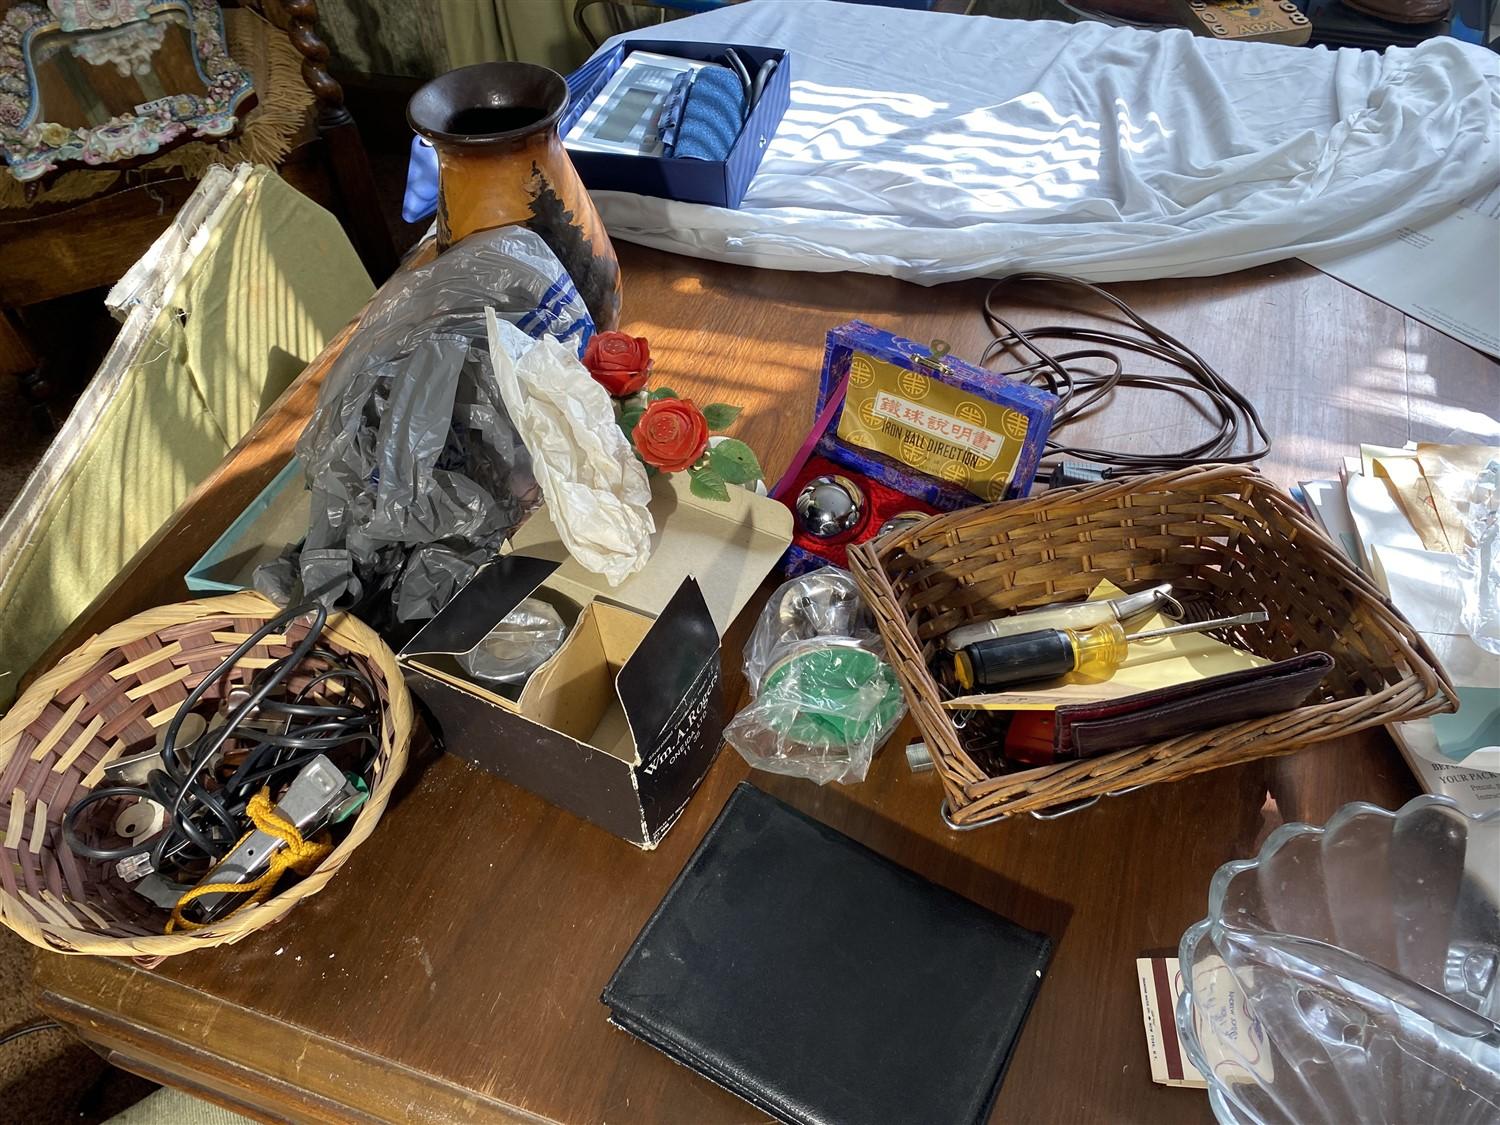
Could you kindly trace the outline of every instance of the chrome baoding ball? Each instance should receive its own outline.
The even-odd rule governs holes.
[[[915,510],[908,510],[897,513],[885,521],[880,527],[877,533],[877,538],[897,531],[906,529],[927,518],[927,513]]]
[[[864,494],[856,483],[843,475],[832,474],[817,477],[806,483],[796,499],[795,510],[799,524],[809,534],[820,539],[833,539],[849,533],[859,526],[864,512]]]

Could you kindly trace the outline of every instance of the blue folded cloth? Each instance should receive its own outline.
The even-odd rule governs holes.
[[[731,69],[715,66],[699,69],[688,93],[678,128],[676,143],[671,155],[680,158],[724,161],[739,134],[746,114],[746,94],[739,78]]]

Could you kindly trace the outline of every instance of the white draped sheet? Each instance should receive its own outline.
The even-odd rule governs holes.
[[[779,46],[793,51],[792,101],[740,209],[730,210],[614,192],[594,193],[610,232],[621,239],[693,255],[779,269],[871,272],[931,283],[1026,269],[1054,270],[1096,280],[1217,274],[1291,256],[1359,247],[1444,213],[1500,180],[1500,58],[1488,50],[1446,38],[1384,53],[1222,43],[1187,34],[929,13],[811,0],[756,0],[650,29],[651,37]]]

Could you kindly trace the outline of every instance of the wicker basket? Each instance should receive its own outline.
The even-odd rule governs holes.
[[[262,902],[241,909],[202,929],[164,934],[168,914],[128,888],[108,863],[77,858],[63,840],[60,825],[65,809],[100,781],[105,765],[120,755],[148,748],[193,687],[253,631],[281,612],[261,596],[246,593],[165,606],[142,613],[92,638],[31,685],[0,724],[0,921],[35,945],[61,953],[158,957],[237,940],[278,918],[299,901],[320,891],[377,825],[404,766],[413,722],[410,698],[392,652],[371,629],[348,615],[329,617],[321,642],[353,659],[378,690],[382,707],[381,742],[373,769],[370,794],[347,835],[315,872]],[[236,687],[267,661],[285,656],[306,631],[302,624],[253,648],[230,677]],[[204,698],[217,698],[217,685]]]
[[[850,566],[874,613],[913,713],[944,783],[949,818],[958,827],[1061,805],[1298,748],[1377,725],[1455,709],[1455,691],[1421,638],[1280,489],[1250,468],[1209,466],[1072,488],[940,516],[850,551]],[[928,664],[943,633],[967,621],[1059,601],[1080,600],[1106,577],[1125,589],[1166,581],[1203,616],[1268,609],[1270,621],[1215,636],[1273,660],[1322,649],[1336,662],[1314,702],[1278,715],[1221,727],[1103,756],[991,776],[964,750]]]

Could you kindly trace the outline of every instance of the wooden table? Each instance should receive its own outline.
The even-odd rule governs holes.
[[[750,1122],[763,1120],[753,1108],[608,1025],[598,992],[735,785],[750,773],[735,752],[723,751],[682,818],[655,852],[643,853],[521,790],[426,748],[420,751],[383,823],[328,889],[277,925],[234,946],[182,956],[148,972],[123,961],[40,956],[41,1005],[123,1066],[270,1120],[364,1121]],[[899,750],[886,749],[861,786],[824,786],[756,773],[754,783],[927,877],[1056,940],[1056,954],[997,1102],[996,1122],[1200,1122],[1212,1119],[1203,1093],[1155,1086],[1149,1076],[1132,960],[1144,952],[1172,952],[1184,929],[1204,914],[1209,877],[1223,861],[1246,856],[1283,820],[1321,820],[1353,798],[1394,806],[1414,794],[1413,782],[1385,734],[1375,731],[1286,758],[1259,761],[1131,793],[1052,822],[1023,817],[964,835],[943,828],[935,775],[910,776]],[[1282,484],[1329,475],[1359,443],[1445,438],[1472,411],[1493,410],[1496,364],[1300,263],[1285,263],[1224,277],[1117,286],[1145,315],[1197,348],[1255,400],[1276,440],[1265,470]],[[974,282],[926,289],[874,277],[759,272],[622,246],[628,331],[650,338],[660,380],[686,393],[745,405],[737,433],[756,447],[773,477],[787,462],[809,423],[826,329],[855,316],[917,339],[945,338],[959,355],[977,356],[987,338],[977,310],[985,286]],[[181,574],[284,462],[340,337],[75,628],[75,638],[151,605],[182,598]],[[1192,418],[1184,405],[1149,393],[1122,401],[1081,434],[1173,447]],[[747,610],[726,640],[726,668],[735,670],[753,614]],[[1038,323],[1042,306],[1012,304],[1025,323]]]

